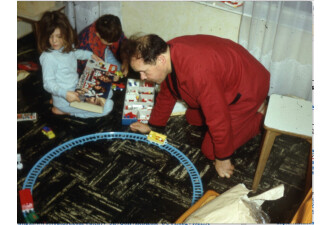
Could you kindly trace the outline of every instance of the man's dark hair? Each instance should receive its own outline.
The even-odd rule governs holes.
[[[118,17],[113,15],[108,14],[102,16],[98,19],[97,20],[95,24],[96,31],[99,33],[100,37],[109,43],[112,43],[118,41],[122,33],[122,28],[121,23]]]
[[[129,63],[133,57],[138,58],[136,59],[142,58],[146,64],[155,64],[156,62],[157,57],[161,54],[166,52],[168,44],[161,38],[157,35],[153,34],[149,34],[141,37],[134,36],[125,41],[121,49],[121,54],[123,61]]]

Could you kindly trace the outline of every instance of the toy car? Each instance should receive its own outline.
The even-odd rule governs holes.
[[[44,128],[43,126],[42,133],[48,137],[50,139],[51,139],[55,138],[55,134],[53,132],[51,128],[45,126]]]
[[[120,90],[120,91],[124,90],[125,86],[124,84],[120,83],[113,83],[112,85],[112,89],[116,91],[116,90]]]

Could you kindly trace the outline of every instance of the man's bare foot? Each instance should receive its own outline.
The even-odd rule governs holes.
[[[57,108],[56,107],[52,107],[52,112],[57,115],[70,115],[67,113],[63,112]]]
[[[267,104],[266,99],[261,105],[258,110],[257,112],[262,114],[263,115],[267,114],[266,113],[267,108]]]

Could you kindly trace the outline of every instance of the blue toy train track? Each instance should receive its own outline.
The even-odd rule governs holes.
[[[122,139],[126,139],[144,142],[155,145],[159,148],[168,152],[173,156],[179,160],[184,166],[188,172],[191,179],[193,189],[192,204],[194,204],[203,194],[203,188],[201,179],[197,170],[190,160],[180,151],[174,147],[168,144],[160,145],[156,143],[148,141],[146,135],[132,133],[122,132],[106,132],[104,133],[100,133],[83,136],[64,143],[61,145],[55,148],[42,157],[32,168],[29,172],[25,180],[23,185],[23,189],[30,189],[32,193],[35,182],[37,178],[45,166],[49,164],[53,159],[57,157],[64,152],[76,146],[86,143],[94,141],[103,140]]]

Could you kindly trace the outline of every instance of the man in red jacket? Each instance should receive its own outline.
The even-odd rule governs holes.
[[[166,42],[157,35],[147,35],[142,37],[129,39],[123,51],[133,70],[140,73],[141,79],[151,81],[162,85],[150,117],[149,125],[160,126],[165,126],[168,120],[177,99],[185,101],[189,108],[186,113],[186,120],[193,125],[201,125],[206,124],[208,128],[201,147],[203,154],[209,159],[214,161],[215,168],[219,176],[229,178],[233,173],[234,167],[229,159],[235,150],[259,133],[265,108],[265,101],[269,88],[270,74],[246,49],[230,40],[208,35],[195,35],[178,37]],[[138,131],[142,133],[147,133],[151,130],[148,125],[137,122],[130,125],[132,131]]]

